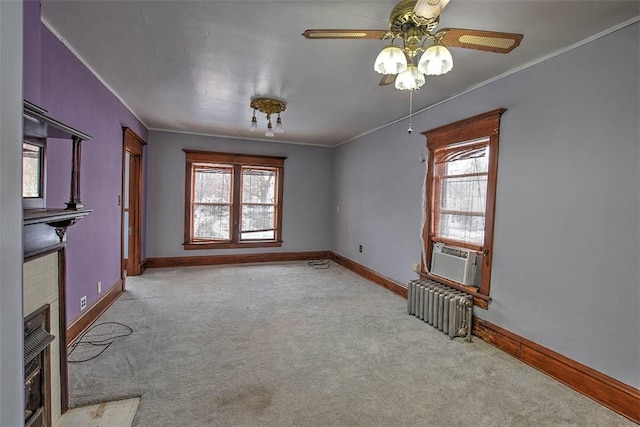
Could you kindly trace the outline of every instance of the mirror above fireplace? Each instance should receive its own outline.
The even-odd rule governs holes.
[[[67,139],[72,141],[72,166],[71,175],[70,198],[65,210],[83,210],[84,206],[80,199],[80,164],[81,142],[90,140],[91,136],[54,119],[47,115],[47,111],[25,100],[23,114],[23,209],[47,209],[45,202],[46,196],[45,186],[46,182],[46,148],[47,138]]]

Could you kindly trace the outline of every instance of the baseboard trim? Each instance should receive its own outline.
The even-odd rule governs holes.
[[[308,252],[284,252],[260,253],[220,255],[177,257],[147,258],[144,264],[144,268],[155,268],[178,267],[233,264],[293,261],[299,261],[331,258],[331,252],[327,251],[312,251]]]
[[[473,334],[529,365],[537,369],[601,404],[635,422],[640,424],[640,390],[630,386],[527,339],[482,319],[474,317]]]
[[[68,347],[85,331],[95,322],[100,315],[110,307],[113,303],[124,291],[124,281],[120,278],[107,292],[90,307],[78,315],[72,320],[67,328],[66,337]]]
[[[355,273],[373,282],[382,286],[403,297],[408,298],[408,288],[399,283],[383,276],[379,273],[352,260],[338,254],[332,252],[332,260]]]

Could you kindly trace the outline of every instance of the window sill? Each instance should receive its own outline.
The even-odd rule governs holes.
[[[477,288],[463,285],[432,273],[428,273],[420,272],[419,274],[421,279],[429,279],[446,285],[461,291],[472,296],[474,301],[474,305],[487,310],[490,302],[491,302],[491,297],[478,292]]]
[[[200,243],[194,242],[184,243],[182,247],[186,250],[222,249],[247,248],[279,247],[282,247],[282,241],[248,241],[244,242],[204,242]]]

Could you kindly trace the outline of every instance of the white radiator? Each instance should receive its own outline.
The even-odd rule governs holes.
[[[471,332],[473,300],[471,296],[448,286],[429,280],[414,280],[409,283],[408,292],[408,313],[417,317],[441,331],[450,339],[459,336],[465,336],[467,341],[471,342]]]

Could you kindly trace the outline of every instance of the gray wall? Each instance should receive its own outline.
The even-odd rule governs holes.
[[[0,1],[0,98],[0,277],[0,357],[2,361],[0,365],[0,426],[16,426],[23,425],[23,370],[22,349],[23,345],[22,292],[22,214],[21,181],[22,101],[22,1]]]
[[[334,250],[402,283],[415,276],[409,269],[420,258],[421,187],[425,172],[417,158],[425,139],[418,132],[500,107],[508,108],[502,119],[498,174],[494,255],[491,292],[493,299],[488,311],[476,309],[478,316],[637,388],[640,387],[640,212],[639,187],[640,152],[639,23],[635,24],[451,100],[413,117],[414,134],[408,137],[404,121],[339,147],[335,152],[334,203],[341,208],[336,214]],[[357,244],[364,244],[364,253],[357,253]]]
[[[334,251],[395,280],[405,283],[417,277],[412,271],[412,264],[420,262],[421,196],[425,173],[425,164],[420,162],[420,155],[424,145],[424,137],[415,131],[410,136],[407,132],[407,123],[384,128],[359,140],[345,144],[334,150],[334,182],[335,242]],[[360,244],[363,248],[362,254],[357,250]],[[414,130],[419,122],[414,120]]]
[[[332,245],[333,220],[331,212],[332,149],[324,147],[231,139],[166,132],[150,131],[148,144],[147,199],[147,258],[224,254],[329,250]],[[216,250],[184,250],[182,246],[184,225],[185,157],[184,148],[199,150],[279,156],[285,156],[283,207],[283,246],[278,248],[232,249]]]

